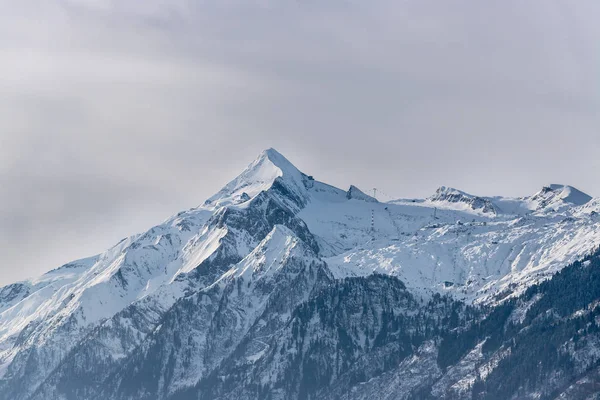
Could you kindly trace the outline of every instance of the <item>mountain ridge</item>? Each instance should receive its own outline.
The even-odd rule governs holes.
[[[287,332],[296,311],[318,296],[329,286],[342,290],[373,285],[372,276],[387,276],[396,296],[410,295],[415,309],[430,316],[412,320],[408,311],[401,323],[433,326],[431,310],[418,308],[419,302],[456,307],[474,318],[469,307],[498,307],[552,277],[564,268],[591,253],[600,243],[600,228],[597,221],[600,202],[569,186],[552,185],[531,196],[520,198],[481,197],[443,186],[430,199],[381,202],[352,185],[346,192],[305,175],[275,149],[266,149],[238,176],[201,206],[178,213],[142,234],[131,236],[101,254],[64,265],[37,278],[0,288],[0,396],[17,400],[103,398],[143,399],[146,393],[162,400],[207,384],[221,363],[242,363],[245,368],[264,368],[279,376],[262,358],[280,359],[263,339]],[[351,335],[353,352],[368,352],[377,335],[367,330],[358,336]],[[435,334],[418,335],[418,346],[425,355]],[[297,381],[291,391],[304,390],[307,397],[316,394]],[[375,299],[364,300],[379,310],[372,315],[387,311]],[[318,379],[333,379],[349,367]],[[351,365],[360,360],[340,355]],[[171,321],[171,330],[163,332],[166,321]],[[326,340],[347,340],[336,334]],[[224,329],[241,330],[237,335]],[[210,382],[210,390],[221,387]],[[451,329],[442,323],[437,329]]]

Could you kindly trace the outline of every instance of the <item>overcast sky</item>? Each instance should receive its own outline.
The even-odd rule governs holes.
[[[529,195],[546,183],[569,183],[593,195],[600,195],[600,117],[600,1],[572,1],[282,0],[4,0],[0,18],[0,284],[38,274],[74,259],[100,252],[123,237],[147,229],[175,212],[200,204],[242,170],[264,148],[275,147],[303,171],[336,186],[376,187],[395,197],[425,197],[443,184],[481,195]]]

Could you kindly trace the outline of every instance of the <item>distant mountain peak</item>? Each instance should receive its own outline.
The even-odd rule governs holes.
[[[353,199],[360,200],[368,202],[378,202],[378,200],[377,199],[373,197],[368,195],[352,184],[346,194],[347,199]]]
[[[253,163],[250,164],[249,168],[250,168],[256,165],[260,165],[262,161],[267,161],[280,170],[283,176],[287,173],[300,173],[296,167],[284,156],[274,148],[269,148],[262,151]]]
[[[295,199],[305,197],[306,182],[309,178],[297,169],[289,160],[276,150],[272,148],[268,148],[261,153],[241,174],[231,181],[216,194],[210,198],[205,203],[206,206],[213,206],[236,205],[244,203],[252,199],[260,193],[267,190],[271,189],[277,180]]]
[[[550,184],[543,187],[529,199],[534,202],[535,208],[539,210],[549,208],[555,209],[562,206],[569,205],[580,206],[585,204],[592,200],[591,196],[569,185],[555,184]]]
[[[451,187],[440,186],[433,195],[428,198],[427,200],[434,203],[443,204],[462,204],[469,209],[482,212],[486,214],[495,214],[498,212],[497,208],[492,201],[486,198],[473,195]]]
[[[452,187],[443,186],[439,186],[434,195],[441,195],[456,194],[467,195],[465,196],[476,197],[465,192]]]

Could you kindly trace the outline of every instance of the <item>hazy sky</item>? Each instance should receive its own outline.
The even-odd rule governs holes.
[[[0,250],[0,284],[40,273],[76,258],[98,253],[126,235],[144,230],[176,212],[199,204],[237,174],[265,148],[275,147],[306,173],[343,188],[353,184],[367,189],[375,186],[395,197],[426,197],[442,184],[482,195],[528,195],[547,183],[569,183],[593,195],[600,195],[600,117],[600,1],[504,0],[491,1],[363,0],[146,0],[0,0]]]

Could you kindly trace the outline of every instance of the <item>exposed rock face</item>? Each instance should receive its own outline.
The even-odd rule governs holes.
[[[363,200],[361,201],[372,202],[378,202],[375,198],[366,194],[359,189],[355,186],[351,185],[348,191],[347,190],[346,198],[350,200],[350,199]]]

